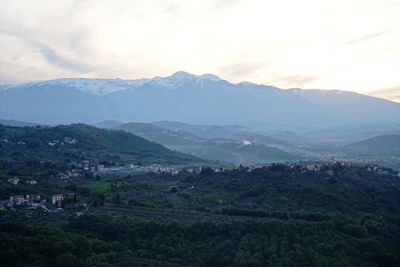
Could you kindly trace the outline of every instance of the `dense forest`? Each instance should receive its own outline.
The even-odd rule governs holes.
[[[1,245],[0,261],[5,265],[32,266],[106,266],[110,265],[177,266],[185,265],[212,266],[381,266],[396,266],[400,263],[399,252],[399,219],[383,218],[378,221],[368,216],[358,219],[349,216],[335,215],[320,221],[320,218],[304,220],[300,219],[289,219],[283,220],[273,219],[262,221],[247,219],[224,222],[209,221],[190,224],[168,223],[151,220],[137,221],[125,216],[89,215],[75,219],[71,219],[60,229],[45,226],[29,225],[21,222],[1,220],[0,227],[2,241]]]

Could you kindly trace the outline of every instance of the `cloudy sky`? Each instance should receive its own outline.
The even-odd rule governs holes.
[[[194,74],[213,73],[231,82],[250,81],[284,88],[339,89],[360,92],[400,101],[400,0],[279,0],[96,0],[0,0],[0,83],[11,83],[67,77],[86,77],[135,79],[145,77],[166,76],[181,69]]]

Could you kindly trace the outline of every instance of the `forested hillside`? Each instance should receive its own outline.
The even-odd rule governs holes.
[[[160,145],[123,131],[101,129],[83,124],[73,124],[53,127],[44,126],[30,127],[22,127],[0,126],[1,152],[4,157],[20,160],[27,159],[53,160],[53,161],[69,159],[82,159],[104,161],[112,162],[113,164],[128,163],[147,164],[151,163],[170,164],[183,164],[205,162],[207,161],[191,156],[172,151]]]

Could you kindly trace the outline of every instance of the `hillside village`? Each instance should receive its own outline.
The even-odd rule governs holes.
[[[147,173],[174,176],[184,172],[192,174],[198,174],[207,173],[207,170],[216,173],[226,173],[244,170],[250,173],[258,169],[268,169],[278,166],[282,166],[299,169],[302,173],[311,172],[322,172],[329,176],[335,176],[334,166],[339,166],[346,167],[360,167],[374,173],[382,175],[387,175],[400,177],[400,173],[374,165],[348,162],[342,162],[334,160],[326,161],[310,161],[260,164],[247,166],[236,166],[219,168],[201,167],[186,168],[176,167],[164,167],[157,164],[153,164],[146,166],[139,166],[132,164],[125,166],[116,167],[112,166],[110,167],[100,164],[92,164],[87,159],[80,162],[71,162],[69,171],[63,172],[59,172],[56,176],[51,178],[67,183],[76,180],[84,180],[90,179],[99,175],[108,175],[132,173],[133,174],[143,174]],[[46,196],[34,193],[20,194],[11,194],[8,199],[0,200],[0,210],[4,211],[29,210],[40,210],[46,213],[56,213],[61,212],[66,208],[74,208],[79,207],[88,209],[88,203],[78,201],[76,191],[65,192],[51,193]],[[17,177],[8,178],[6,182],[14,186],[23,185],[33,187],[41,183],[31,179],[21,179]],[[80,211],[75,214],[80,216],[84,213]]]

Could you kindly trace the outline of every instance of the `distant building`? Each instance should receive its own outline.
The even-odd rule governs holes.
[[[314,163],[307,163],[306,166],[305,166],[307,170],[312,171],[318,171],[320,170],[320,166],[318,164]]]
[[[10,204],[13,205],[22,205],[25,201],[25,199],[23,195],[14,195],[10,196]]]
[[[97,170],[102,170],[106,167],[104,165],[97,165]]]
[[[331,176],[335,175],[334,174],[334,171],[332,170],[327,170],[326,173]]]
[[[64,199],[64,195],[62,194],[54,194],[56,195],[52,195],[52,199],[51,201],[53,205],[61,205],[61,204]]]
[[[17,185],[19,183],[20,179],[16,177],[8,179],[8,182],[14,185]]]
[[[70,137],[64,137],[63,139],[64,143],[71,144],[76,144],[77,142],[77,140]]]
[[[64,196],[64,200],[69,200],[74,201],[76,200],[76,196],[75,193],[66,193]]]
[[[68,177],[77,177],[78,175],[78,173],[74,172],[69,172],[67,173]]]
[[[242,143],[244,145],[251,145],[252,144],[251,141],[245,140],[243,140]]]
[[[34,202],[39,202],[41,198],[42,197],[38,194],[27,194],[26,196],[26,200]]]
[[[59,179],[66,180],[64,179],[69,179],[69,176],[67,174],[63,173],[59,173],[58,175]]]

